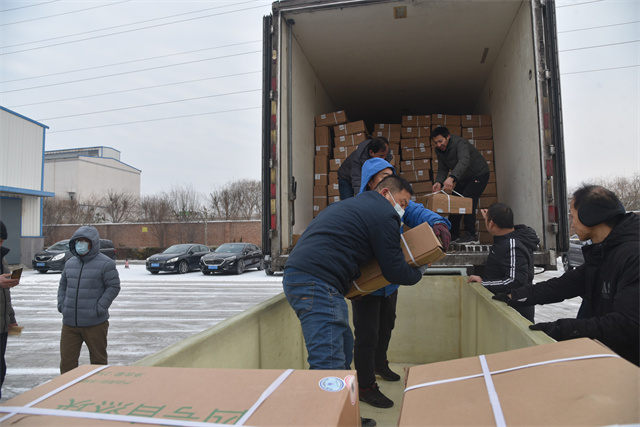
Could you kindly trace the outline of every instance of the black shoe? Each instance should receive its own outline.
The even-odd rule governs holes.
[[[363,402],[367,403],[375,407],[382,408],[389,408],[393,406],[394,402],[383,395],[378,386],[376,382],[374,384],[368,387],[362,388],[359,389],[359,400]]]
[[[465,233],[465,235],[451,242],[453,244],[462,244],[464,245],[471,244],[471,245],[480,243],[476,236],[469,233]]]
[[[385,360],[385,364],[383,366],[375,368],[375,374],[380,376],[382,379],[387,381],[394,382],[401,380],[401,376],[392,371],[389,367],[389,362]]]
[[[377,424],[375,420],[369,418],[365,418],[361,417],[361,426],[364,427],[373,427],[377,426]]]

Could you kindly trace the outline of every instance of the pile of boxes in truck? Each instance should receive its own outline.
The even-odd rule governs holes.
[[[479,209],[488,207],[497,201],[497,188],[494,161],[492,120],[490,115],[456,115],[440,114],[403,116],[400,123],[390,123],[374,124],[373,132],[369,133],[363,120],[350,122],[344,110],[315,116],[315,156],[313,213],[314,217],[330,204],[339,201],[338,169],[348,156],[355,151],[360,143],[372,137],[385,137],[388,141],[393,158],[390,163],[395,167],[397,173],[411,183],[415,193],[414,201],[427,205],[433,182],[438,172],[438,161],[435,147],[431,143],[431,132],[435,127],[446,126],[451,134],[460,135],[476,147],[487,161],[490,171],[490,179],[478,205],[476,229],[481,243],[492,243],[492,238],[488,233]],[[445,216],[449,213],[458,213],[439,208],[437,212]]]

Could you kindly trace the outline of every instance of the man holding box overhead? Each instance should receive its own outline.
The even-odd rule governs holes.
[[[432,131],[431,137],[436,147],[436,154],[438,158],[438,171],[432,189],[433,193],[443,190],[447,192],[455,191],[463,196],[472,199],[472,212],[464,215],[464,222],[465,236],[459,236],[461,215],[449,215],[452,239],[456,239],[451,243],[464,244],[479,244],[475,228],[476,216],[475,212],[477,208],[478,201],[488,182],[490,175],[488,164],[484,158],[471,143],[459,136],[450,134],[449,130],[445,127],[438,127]]]
[[[381,392],[376,381],[376,374],[386,381],[398,381],[402,378],[390,369],[387,354],[392,332],[395,325],[398,291],[399,285],[391,284],[364,296],[352,300],[352,308],[355,338],[354,347],[354,362],[358,378],[360,400],[379,408],[390,408],[394,403]],[[450,225],[449,221],[441,216],[410,200],[402,218],[403,223],[412,228],[426,222],[433,228],[434,234],[439,235],[444,250],[447,250],[450,239],[449,229]],[[381,180],[395,173],[395,168],[386,160],[378,158],[373,158],[366,161],[362,168],[362,182],[358,198],[364,193],[375,188]]]

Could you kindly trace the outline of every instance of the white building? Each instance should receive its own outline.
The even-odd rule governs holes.
[[[44,190],[43,178],[45,139],[46,126],[0,106],[0,218],[7,227],[9,236],[3,245],[11,250],[6,258],[9,264],[24,264],[30,266],[33,255],[43,247],[44,239],[42,232],[42,215],[43,197],[53,197],[53,193]]]
[[[100,146],[50,151],[45,151],[44,174],[44,187],[46,191],[54,192],[56,197],[61,197],[83,201],[88,201],[105,197],[109,191],[130,194],[136,198],[140,198],[140,179],[141,171],[120,161],[120,151],[107,147]]]

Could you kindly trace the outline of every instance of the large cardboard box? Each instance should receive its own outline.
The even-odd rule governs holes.
[[[0,408],[1,416],[7,415],[9,406],[25,413],[30,410],[39,411],[43,415],[16,414],[5,420],[0,425],[58,426],[126,426],[138,421],[148,424],[151,419],[173,421],[175,425],[186,425],[190,423],[243,424],[254,426],[302,426],[307,425],[352,426],[361,424],[357,400],[357,385],[354,381],[355,371],[289,370],[208,369],[130,366],[108,366],[84,365],[4,403]],[[53,393],[39,402],[34,402],[49,393]]]
[[[640,401],[639,397],[640,369],[597,342],[586,338],[581,338],[556,343],[539,345],[505,352],[409,367],[398,426],[417,426],[505,425],[510,426],[570,426],[637,425],[640,421]],[[481,358],[486,360],[484,367]]]
[[[374,131],[384,131],[397,132],[401,132],[401,129],[403,125],[399,124],[374,124]]]
[[[431,129],[434,130],[438,127],[442,127],[442,126],[446,127],[449,131],[450,134],[455,135],[461,136],[462,134],[462,127],[459,125],[451,125],[435,124],[437,125],[432,125]]]
[[[431,114],[431,125],[443,125],[449,128],[449,126],[461,126],[461,116],[457,115],[437,114]]]
[[[429,181],[425,181],[427,182],[417,182],[412,184],[413,191],[417,194],[421,194],[430,193],[432,189],[433,183]]]
[[[392,142],[399,143],[401,139],[401,132],[390,131],[384,130],[383,131],[377,130],[379,131],[374,131],[372,134],[372,138],[379,138],[381,137],[387,139],[387,141],[391,143]]]
[[[462,137],[466,139],[478,139],[476,140],[485,139],[493,139],[492,127],[468,127],[462,128]]]
[[[340,195],[339,190],[339,184],[337,183],[330,183],[327,187],[327,197],[339,196]]]
[[[407,160],[426,159],[431,158],[432,154],[431,147],[418,147],[414,148],[402,148],[401,153],[402,160]]]
[[[494,141],[491,139],[469,139],[469,142],[475,146],[477,150],[493,150],[494,148]]]
[[[399,176],[403,177],[406,180],[410,183],[414,183],[431,181],[431,175],[430,170],[415,170],[411,171],[400,172]]]
[[[438,192],[428,196],[425,205],[429,210],[441,214],[445,213],[458,214],[472,214],[472,199],[449,194],[444,192]]]
[[[346,135],[342,135],[335,138],[334,141],[336,147],[356,146],[367,139],[366,135],[362,132],[354,134]]]
[[[331,139],[330,128],[326,126],[315,127],[315,141],[316,149],[319,147],[331,147]]]
[[[331,126],[340,124],[345,123],[348,121],[345,111],[341,110],[336,112],[328,113],[319,115],[315,117],[315,122],[316,126]]]
[[[337,172],[339,169],[342,163],[343,159],[338,158],[336,159],[329,159],[329,168],[330,172]]]
[[[497,194],[497,184],[494,182],[490,183],[487,183],[487,185],[484,190],[482,194],[484,196],[496,196]]]
[[[431,124],[431,115],[408,115],[402,117],[402,127],[428,126],[432,125]]]
[[[400,144],[400,148],[430,148],[431,146],[430,138],[413,138],[401,139]]]
[[[401,239],[401,244],[405,257],[406,262],[415,267],[438,261],[445,256],[441,243],[427,222],[404,232]],[[360,295],[365,295],[383,287],[390,283],[383,275],[378,263],[374,258],[360,267],[361,276],[352,283],[351,288],[346,295],[347,299]]]
[[[357,146],[348,146],[344,147],[335,147],[333,150],[333,156],[335,159],[339,159],[338,158],[343,160],[347,158],[350,154],[357,150]]]
[[[430,138],[431,134],[431,128],[428,126],[423,126],[419,127],[403,127],[402,130],[401,136],[406,139],[413,138]]]
[[[473,127],[492,126],[492,115],[461,115],[461,125],[464,127]]]
[[[430,170],[431,167],[430,163],[430,159],[420,159],[418,160],[408,160],[400,162],[400,168],[401,172],[411,171],[418,170]]]
[[[319,186],[326,185],[328,184],[329,162],[329,157],[322,155],[316,155],[314,158],[314,185]]]
[[[324,209],[328,206],[328,202],[327,198],[322,199],[318,198],[314,198],[313,211],[313,216],[314,218]]]
[[[360,120],[355,122],[346,123],[338,125],[333,128],[335,137],[338,137],[344,135],[359,133],[364,133],[368,134],[364,121]]]

